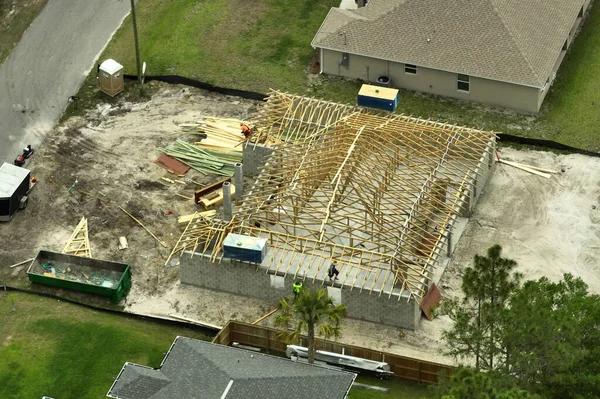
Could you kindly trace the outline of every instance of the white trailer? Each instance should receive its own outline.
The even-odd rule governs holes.
[[[30,189],[30,170],[13,165],[5,162],[0,168],[0,221],[10,221],[18,209],[24,209],[27,205],[28,194]]]
[[[330,352],[317,350],[316,353],[315,360],[323,362],[359,372],[366,372],[374,374],[380,378],[388,378],[394,374],[390,370],[390,366],[385,362],[381,362]],[[293,360],[295,358],[308,359],[308,348],[294,345],[288,345],[286,351],[286,356]]]

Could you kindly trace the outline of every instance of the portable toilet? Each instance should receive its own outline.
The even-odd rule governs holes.
[[[99,66],[99,73],[100,87],[101,91],[113,97],[123,91],[124,89],[123,66],[117,62],[111,59],[107,59]]]
[[[377,86],[365,84],[363,84],[358,94],[358,105],[373,108],[385,110],[393,112],[397,106],[399,98],[399,91],[395,89]]]

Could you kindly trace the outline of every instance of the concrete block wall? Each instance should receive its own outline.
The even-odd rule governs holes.
[[[417,328],[421,318],[421,310],[419,304],[413,299],[409,300],[402,296],[399,301],[397,296],[390,297],[385,293],[380,296],[374,292],[370,295],[367,291],[360,292],[357,288],[351,291],[348,287],[341,290],[342,298],[342,303],[348,308],[348,316],[351,318],[373,322],[379,324],[392,326],[410,330],[414,330]]]
[[[196,254],[191,258],[186,254],[181,258],[180,269],[180,277],[181,283],[193,285],[214,290],[267,300],[275,302],[292,292],[292,281],[286,281],[282,289],[271,287],[271,277],[262,270],[255,270],[258,265],[224,258],[221,262],[211,262],[209,257]]]
[[[244,145],[243,152],[243,171],[245,176],[254,177],[258,176],[267,161],[273,150],[272,148],[258,144],[249,143],[246,145]]]
[[[492,173],[496,165],[494,157],[495,151],[491,151],[481,158],[481,167],[480,169],[481,173],[476,182],[475,187],[475,194],[474,196],[475,200],[471,201],[471,211],[474,208],[479,198],[483,192],[484,188]]]
[[[494,151],[491,151],[480,158],[479,166],[480,164],[479,174],[474,182],[473,190],[466,199],[465,204],[463,204],[463,209],[460,216],[466,217],[470,217],[471,213],[475,207],[476,204],[483,191],[485,186],[491,175],[495,167],[496,163],[494,159]]]
[[[211,262],[209,257],[196,254],[190,258],[189,253],[181,257],[180,270],[180,283],[193,285],[213,290],[231,293],[243,296],[258,298],[276,303],[283,297],[292,295],[293,278],[289,276],[286,278],[266,273],[265,269],[261,266],[257,271],[257,265],[224,258],[221,262]],[[370,295],[365,291],[361,292],[357,289],[350,291],[350,287],[345,287],[339,291],[340,302],[348,308],[348,317],[361,320],[413,330],[417,327],[421,317],[421,311],[419,305],[413,300],[408,301],[403,297],[398,301],[397,295],[390,298],[384,294],[380,296],[376,293]],[[305,287],[314,289],[321,288],[321,281],[316,280],[314,286],[308,278],[304,283]]]

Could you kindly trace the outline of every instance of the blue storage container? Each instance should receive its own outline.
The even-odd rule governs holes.
[[[363,84],[358,94],[358,105],[361,106],[385,110],[392,112],[396,109],[399,99],[399,91],[395,89]]]
[[[262,263],[265,256],[267,248],[266,243],[266,239],[258,237],[252,237],[244,235],[229,233],[226,237],[223,245],[224,257],[255,263]]]

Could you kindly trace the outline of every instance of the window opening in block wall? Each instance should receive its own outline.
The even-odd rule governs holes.
[[[332,298],[335,305],[338,305],[342,303],[341,298],[341,288],[332,287],[328,286],[327,289],[328,295]]]
[[[270,275],[270,285],[272,288],[284,290],[285,288],[285,281],[284,277],[274,275]]]

